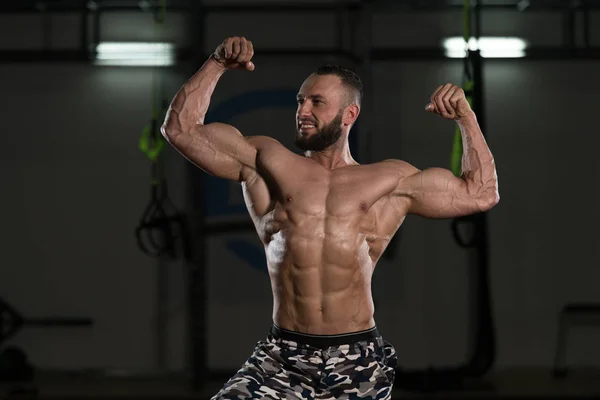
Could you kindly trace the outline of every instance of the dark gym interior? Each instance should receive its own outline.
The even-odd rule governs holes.
[[[419,167],[458,168],[457,126],[423,111],[433,90],[448,81],[464,88],[495,159],[501,200],[492,210],[463,218],[434,220],[408,216],[379,262],[371,282],[378,328],[399,354],[392,398],[481,398],[552,397],[566,399],[600,397],[600,176],[598,121],[600,77],[600,0],[6,0],[0,3],[0,80],[4,138],[0,174],[7,186],[2,197],[4,246],[0,274],[0,396],[8,398],[111,397],[210,398],[238,370],[271,327],[273,303],[263,248],[248,216],[240,185],[210,176],[187,161],[164,140],[160,128],[173,95],[227,36],[245,36],[254,42],[256,71],[227,71],[214,92],[206,120],[230,123],[249,135],[268,135],[293,148],[296,94],[304,79],[321,63],[338,63],[358,72],[365,90],[360,118],[349,139],[354,158],[365,164],[396,157]]]

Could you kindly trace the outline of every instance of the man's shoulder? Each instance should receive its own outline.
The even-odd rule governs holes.
[[[391,159],[386,159],[370,164],[364,164],[364,166],[372,168],[398,175],[401,177],[405,177],[419,172],[419,169],[414,166],[408,162],[403,160],[389,158]]]
[[[262,136],[249,136],[245,139],[258,150],[271,149],[286,148],[279,141],[272,137],[268,136]]]
[[[250,137],[247,137],[248,142],[256,149],[258,158],[264,163],[269,163],[277,160],[281,161],[282,159],[290,161],[295,161],[298,157],[298,155],[294,153],[277,140],[272,137],[266,136],[254,136]]]

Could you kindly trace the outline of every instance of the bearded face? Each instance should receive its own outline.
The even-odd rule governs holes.
[[[304,118],[297,121],[297,131],[295,145],[303,151],[313,151],[318,152],[326,149],[338,141],[342,134],[342,120],[343,110],[340,110],[338,114],[327,124],[318,125],[318,121],[310,118]]]

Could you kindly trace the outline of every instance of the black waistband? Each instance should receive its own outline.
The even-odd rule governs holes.
[[[334,335],[316,335],[286,330],[273,325],[271,329],[272,335],[276,338],[293,341],[300,344],[304,344],[319,348],[325,348],[331,346],[336,346],[346,344],[351,344],[363,341],[367,341],[375,338],[379,336],[379,333],[376,327],[371,328],[367,330]]]

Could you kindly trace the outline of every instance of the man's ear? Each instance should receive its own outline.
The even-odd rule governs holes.
[[[343,117],[343,121],[344,125],[353,125],[358,117],[360,112],[360,107],[356,104],[352,104],[345,108]]]

